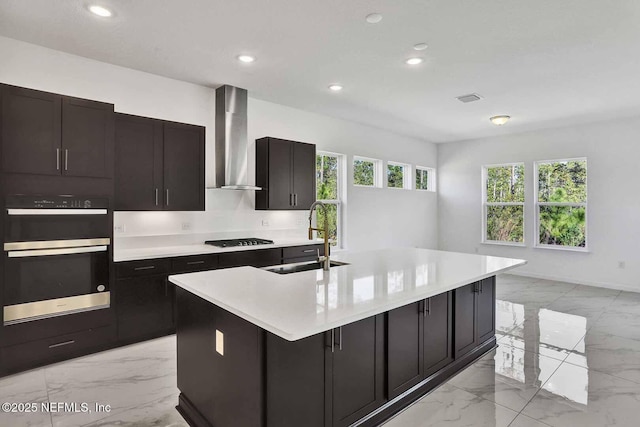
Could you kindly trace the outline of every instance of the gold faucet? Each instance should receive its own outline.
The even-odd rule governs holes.
[[[318,261],[323,263],[323,270],[328,271],[330,267],[329,248],[329,231],[327,209],[327,205],[320,201],[317,201],[312,204],[310,208],[309,221],[309,240],[313,240],[313,231],[322,231],[324,236],[324,257],[319,256]],[[312,228],[312,218],[313,212],[317,205],[318,206],[322,207],[324,214],[324,229],[316,228]]]

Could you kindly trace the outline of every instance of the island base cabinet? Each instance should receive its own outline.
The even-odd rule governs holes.
[[[454,290],[454,310],[455,314],[454,339],[454,357],[459,358],[495,336],[495,276],[493,276]]]

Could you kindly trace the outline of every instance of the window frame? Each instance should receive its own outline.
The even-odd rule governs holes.
[[[387,161],[384,175],[384,183],[386,188],[397,190],[411,190],[413,186],[413,176],[412,171],[411,164],[401,162],[391,161]],[[397,166],[403,166],[403,187],[389,187],[388,174],[388,165]]]
[[[415,176],[417,178],[418,170],[427,172],[427,189],[424,189],[415,187],[415,190],[420,191],[425,191],[436,192],[436,175],[435,168],[419,166],[417,164],[415,167],[414,186],[415,184]]]
[[[589,188],[588,181],[589,170],[587,157],[573,157],[571,158],[565,158],[549,160],[542,160],[534,161],[533,169],[534,177],[534,213],[535,217],[534,222],[534,235],[535,237],[533,247],[537,249],[544,249],[579,252],[589,252],[588,223],[588,197]],[[585,161],[586,165],[586,202],[582,203],[554,202],[539,202],[539,165],[543,164],[569,162],[571,161]],[[585,207],[585,247],[554,245],[544,244],[540,243],[540,206],[558,206],[581,207]]]
[[[481,178],[482,196],[482,209],[481,244],[492,245],[499,245],[521,247],[526,247],[526,231],[527,227],[526,216],[526,182],[523,181],[524,189],[524,202],[487,202],[487,190],[488,168],[504,167],[509,167],[522,165],[524,170],[526,167],[525,162],[511,162],[509,163],[491,164],[483,165],[482,168]],[[522,206],[523,216],[523,242],[514,242],[490,240],[487,239],[487,221],[488,207],[491,206]],[[526,172],[523,171],[523,179],[526,179]]]
[[[365,188],[383,188],[382,177],[382,160],[378,159],[361,156],[354,155],[352,162],[352,172],[351,176],[354,187]],[[373,162],[374,168],[374,185],[364,185],[355,183],[355,162],[357,161]]]
[[[336,222],[337,231],[336,236],[337,241],[335,246],[330,250],[342,250],[346,249],[346,245],[344,241],[344,231],[346,198],[345,189],[346,188],[345,181],[345,169],[346,157],[344,154],[326,151],[318,150],[316,152],[316,158],[319,156],[335,157],[337,160],[337,178],[336,182],[337,186],[336,191],[337,199],[317,199],[317,192],[316,195],[316,199],[326,204],[336,205],[336,211],[337,215]],[[317,216],[316,218],[316,228],[317,226]]]

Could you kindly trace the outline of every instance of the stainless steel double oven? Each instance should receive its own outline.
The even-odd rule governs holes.
[[[88,198],[72,196],[29,196],[17,195],[6,197],[4,253],[4,294],[3,321],[5,326],[36,320],[110,307],[109,270],[111,228],[108,213],[108,200],[104,198]]]

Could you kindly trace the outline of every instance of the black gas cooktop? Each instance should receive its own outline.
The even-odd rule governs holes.
[[[242,238],[238,239],[216,240],[205,241],[205,244],[221,247],[249,246],[256,245],[271,244],[275,243],[271,240],[262,239],[256,238]]]

